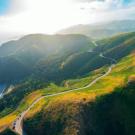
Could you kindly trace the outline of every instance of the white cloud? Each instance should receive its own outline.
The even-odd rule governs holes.
[[[9,14],[8,14],[4,16],[0,17],[0,29],[5,31],[9,31],[16,32],[21,31],[25,33],[31,33],[35,32],[44,33],[52,33],[60,29],[61,28],[68,27],[68,26],[77,24],[78,22],[80,23],[84,23],[88,22],[88,16],[81,12],[80,7],[73,2],[72,1],[64,0],[56,0],[58,1],[50,0],[23,0],[23,5],[27,5],[25,6],[25,10],[22,10],[18,9],[18,12],[14,12],[17,10],[16,8],[19,3],[16,3],[17,0],[14,0],[15,3],[10,10]],[[12,12],[11,10],[12,8]]]
[[[83,9],[85,9],[85,12],[89,12],[89,15],[91,19],[89,20],[95,22],[104,21],[115,20],[130,19],[134,19],[135,17],[134,15],[135,11],[134,3],[128,4],[126,6],[123,4],[123,0],[78,0],[82,5]]]
[[[72,25],[90,23],[100,21],[110,20],[117,19],[128,19],[133,17],[133,14],[135,10],[135,8],[131,6],[132,7],[123,8],[122,4],[122,0],[80,0],[80,2],[75,2],[78,0],[21,0],[12,0],[12,4],[10,9],[9,10],[8,14],[5,15],[0,17],[0,31],[1,29],[0,35],[3,31],[5,34],[6,32],[15,33],[25,33],[23,34],[32,33],[53,33],[60,29],[71,26]]]

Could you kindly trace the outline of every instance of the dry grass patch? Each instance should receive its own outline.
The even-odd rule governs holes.
[[[11,124],[17,117],[18,116],[14,113],[12,114],[11,114],[7,116],[0,119],[0,131],[2,131],[11,125]]]
[[[25,118],[27,118],[25,119],[33,117],[36,113],[40,112],[45,105],[46,103],[45,99],[40,100],[38,103],[35,104],[33,108],[31,108],[31,110],[27,113]]]

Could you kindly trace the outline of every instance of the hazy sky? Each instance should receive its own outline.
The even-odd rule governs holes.
[[[1,33],[48,33],[50,34],[69,26],[79,24],[84,24],[102,21],[117,19],[134,19],[135,17],[135,0],[0,0],[0,36],[2,35]]]

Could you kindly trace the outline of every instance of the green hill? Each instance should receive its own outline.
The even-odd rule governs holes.
[[[4,96],[4,98],[0,99],[0,130],[4,129],[11,126],[12,122],[16,119],[18,115],[24,111],[38,98],[45,95],[58,93],[76,88],[84,87],[98,77],[101,76],[107,72],[110,65],[115,62],[116,66],[112,68],[111,73],[98,81],[93,86],[84,88],[84,89],[46,98],[37,103],[27,114],[24,125],[25,131],[30,135],[36,134],[41,135],[79,135],[107,135],[110,133],[118,135],[120,134],[131,135],[135,134],[134,127],[135,122],[134,113],[134,93],[135,59],[135,32],[122,34],[113,37],[100,40],[96,42],[98,46],[95,46],[93,42],[87,37],[82,35],[56,35],[52,36],[42,35],[29,35],[22,38],[20,40],[9,42],[0,47],[0,73],[1,77],[0,78],[1,82],[15,82],[16,84],[12,91]],[[115,61],[111,59],[117,59]]]
[[[123,57],[127,56],[129,54],[134,51],[135,47],[135,34],[134,32],[132,33],[121,34],[110,38],[108,38],[101,40],[97,41],[97,45],[99,45],[92,50],[95,52],[88,52],[82,53],[78,55],[74,55],[74,57],[66,62],[65,63],[63,68],[64,68],[67,70],[73,71],[75,75],[75,73],[81,75],[89,72],[107,64],[110,64],[110,59],[106,59],[102,57],[99,56],[101,53],[105,55],[103,56],[109,57],[116,60],[117,61],[118,59],[118,61]],[[114,60],[113,62],[115,62]],[[76,69],[77,67],[77,71]]]
[[[100,40],[97,42],[98,46],[94,47],[87,37],[80,35],[66,35],[61,39],[62,36],[56,36],[48,37],[48,36],[43,39],[44,35],[33,35],[27,36],[17,41],[21,44],[27,41],[27,45],[33,46],[29,42],[39,42],[38,39],[47,40],[49,42],[46,38],[50,38],[50,41],[52,37],[58,40],[62,42],[61,46],[63,46],[67,47],[69,40],[74,43],[69,47],[69,53],[63,49],[61,52],[61,47],[57,55],[54,51],[47,57],[40,56],[36,62],[31,62],[34,66],[25,63],[30,63],[28,59],[34,59],[27,53],[28,58],[24,60],[24,55],[27,51],[21,55],[21,50],[17,52],[14,58],[7,56],[1,58],[5,64],[1,64],[0,73],[1,77],[0,80],[6,82],[11,81],[16,83],[15,87],[11,93],[7,95],[2,99],[0,101],[0,109],[1,111],[0,116],[6,115],[14,110],[19,104],[22,99],[36,89],[42,88],[47,86],[51,83],[57,83],[58,85],[62,85],[64,80],[82,78],[88,75],[94,71],[104,66],[110,65],[112,63],[112,59],[111,60],[100,56],[101,53],[108,57],[115,59],[118,61],[122,58],[132,53],[135,49],[135,33],[128,33],[126,34],[121,34],[108,39]],[[80,36],[84,39],[84,43],[86,39],[90,42],[86,42],[88,44],[80,44],[80,47],[76,48],[79,45],[73,42],[79,42]],[[19,82],[19,85],[15,80],[23,80],[23,82]],[[33,37],[35,39],[36,36],[37,40],[33,41]],[[45,45],[38,44],[40,47]],[[27,47],[23,49],[29,50]],[[27,80],[23,78],[27,76]],[[91,52],[92,48],[94,50]],[[35,52],[33,52],[34,57]],[[57,45],[55,41],[56,47]],[[2,49],[5,45],[3,45]],[[37,60],[36,54],[35,56]],[[37,51],[38,52],[39,48]],[[9,49],[8,52],[9,54]]]
[[[72,54],[80,52],[84,52],[86,50],[90,48],[93,48],[93,44],[89,39],[88,37],[81,35],[51,35],[53,36],[36,34],[34,35],[28,35],[16,41],[12,41],[4,44],[0,47],[0,77],[0,82],[2,83],[13,82],[17,81],[22,80],[32,74],[34,69],[35,69],[36,65],[39,65],[40,61],[45,61],[49,59],[49,58],[53,56],[60,57],[67,57]]]
[[[107,134],[116,135],[122,135],[120,134],[129,135],[134,135],[135,131],[134,127],[135,123],[135,119],[134,115],[135,111],[134,106],[135,108],[135,71],[134,54],[127,56],[119,62],[109,75],[99,81],[93,86],[89,88],[74,92],[69,93],[55,97],[45,99],[41,101],[46,103],[40,107],[42,107],[41,111],[36,109],[39,105],[38,103],[28,114],[24,124],[24,128],[26,132],[30,135],[36,134],[41,135],[45,134],[48,135],[55,135],[53,134],[62,135],[66,135],[70,134],[75,135],[79,134],[82,135],[90,135],[88,134],[97,135],[109,135]]]
[[[74,78],[78,76],[86,75],[89,72],[99,68],[107,64],[110,64],[110,59],[108,59],[101,57],[101,53],[108,57],[118,60],[127,55],[131,53],[135,48],[134,44],[135,42],[135,32],[122,34],[109,38],[97,41],[97,46],[95,46],[93,42],[87,37],[83,35],[54,35],[50,36],[46,35],[28,35],[16,41],[12,41],[7,43],[0,47],[0,77],[1,75],[0,82],[3,83],[13,83],[28,79],[33,80],[39,80],[43,82],[53,82],[60,83],[63,79]]]

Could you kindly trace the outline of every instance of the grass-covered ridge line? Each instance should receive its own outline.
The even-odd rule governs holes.
[[[46,88],[37,90],[33,92],[27,96],[21,101],[19,105],[14,112],[6,116],[1,118],[0,121],[0,129],[4,127],[5,127],[9,126],[12,122],[13,121],[16,119],[19,114],[25,110],[37,99],[42,96],[58,93],[65,91],[67,91],[71,89],[74,89],[79,87],[83,87],[87,85],[96,78],[102,75],[107,69],[108,68],[104,67],[100,69],[96,71],[95,71],[83,78],[72,80],[66,80],[72,84],[70,86],[70,83],[68,87],[65,86],[65,80],[62,84],[62,86],[58,86],[52,83],[53,84],[51,84],[47,87]],[[39,102],[38,107],[35,107],[36,111],[34,110],[35,114],[36,112],[41,110],[42,106],[43,105],[47,103],[46,101],[42,100],[42,102]],[[33,113],[34,112],[30,113],[33,114]],[[2,115],[2,112],[1,113]]]
[[[64,95],[60,95],[54,98],[50,98],[43,100],[37,104],[37,107],[34,107],[28,114],[29,117],[34,116],[37,112],[41,111],[41,110],[44,105],[51,106],[49,105],[53,104],[53,106],[62,102],[64,103],[69,102],[69,98],[70,99],[70,103],[74,102],[79,103],[77,102],[83,101],[87,102],[96,98],[96,96],[105,95],[103,94],[111,93],[116,87],[123,86],[127,80],[130,75],[135,74],[135,69],[133,68],[135,65],[134,61],[135,59],[135,54],[132,54],[120,61],[113,69],[111,74],[100,80],[95,84],[91,87],[83,90],[72,92],[69,93]],[[51,85],[47,88],[36,91],[27,96],[21,103],[17,110],[14,113],[7,116],[1,119],[0,120],[0,127],[7,126],[15,119],[16,119],[17,115],[24,110],[34,102],[37,98],[47,94],[51,94],[69,89],[71,84],[71,88],[75,87],[75,88],[81,84],[82,86],[86,85],[87,80],[88,82],[88,83],[101,74],[106,71],[103,69],[101,69],[101,70],[93,72],[93,76],[87,77],[83,79],[80,79],[80,83],[77,78],[77,80],[70,80],[68,81],[70,85],[67,87],[59,87],[53,84]],[[126,73],[132,68],[128,74]],[[127,66],[128,64],[128,68]]]
[[[67,93],[53,97],[43,99],[34,106],[27,115],[27,119],[35,117],[36,114],[48,111],[48,108],[51,115],[55,114],[54,117],[49,116],[49,118],[53,120],[53,119],[57,120],[58,116],[62,115],[61,112],[64,106],[68,108],[63,112],[68,111],[70,118],[70,111],[74,116],[77,111],[78,113],[79,106],[76,111],[76,108],[79,104],[84,104],[91,101],[95,100],[97,96],[99,97],[103,95],[110,94],[118,87],[122,87],[128,82],[129,78],[133,78],[135,71],[135,54],[133,53],[131,54],[135,48],[135,33],[126,33],[128,34],[123,34],[103,41],[100,49],[100,46],[95,47],[94,52],[91,52],[91,50],[86,49],[90,45],[88,41],[85,50],[83,50],[83,44],[84,43],[80,44],[81,48],[76,48],[78,44],[71,46],[70,51],[66,52],[66,50],[59,55],[53,55],[46,58],[40,59],[38,64],[34,68],[33,74],[26,82],[31,85],[25,85],[20,87],[8,95],[6,99],[1,100],[0,105],[0,121],[0,129],[3,129],[11,125],[11,124],[16,118],[19,114],[25,110],[37,99],[42,96],[47,95],[58,93],[72,89],[86,86],[88,84],[96,78],[102,75],[107,71],[110,64],[110,60],[100,56],[102,54],[108,57],[117,59],[117,65],[113,69],[111,73],[105,77],[99,80],[96,84],[92,85],[92,87]],[[52,83],[58,80],[57,85],[53,83],[48,86],[49,81],[43,80],[47,78],[46,77],[50,79]],[[26,36],[24,39],[21,39],[23,42],[30,38]],[[98,70],[92,71],[97,68],[101,68]],[[30,47],[36,47],[30,44]],[[71,55],[72,48],[74,52]],[[74,105],[75,109],[71,110]],[[20,59],[20,53],[18,51],[19,57]],[[56,79],[54,81],[50,78]],[[32,43],[36,42],[32,40]],[[24,58],[22,54],[21,58]],[[42,87],[36,87],[40,85]],[[57,112],[53,112],[53,108],[55,111]],[[66,55],[62,54],[66,53]],[[32,79],[35,78],[35,80]]]
[[[79,92],[74,92],[63,95],[58,96],[54,98],[49,98],[47,103],[39,113],[35,113],[34,108],[28,113],[26,122],[24,123],[26,132],[31,135],[34,133],[38,133],[40,135],[44,134],[49,135],[57,134],[59,135],[61,134],[66,135],[71,134],[75,135],[79,132],[81,134],[85,135],[89,134],[96,135],[94,134],[106,135],[110,134],[113,135],[117,135],[121,134],[128,135],[134,135],[135,130],[134,129],[134,123],[133,125],[135,119],[134,114],[135,110],[134,109],[135,97],[134,99],[135,91],[135,83],[129,83],[133,80],[135,73],[135,68],[127,74],[127,72],[130,68],[135,66],[134,59],[135,61],[135,54],[132,54],[119,62],[113,70],[112,73],[105,78],[99,81],[98,84],[89,89],[83,90]],[[108,83],[112,88],[107,86]],[[129,64],[125,70],[127,63]],[[52,128],[55,130],[48,130]],[[107,84],[105,82],[108,80]],[[112,80],[114,82],[111,84]],[[112,75],[112,79],[110,79],[111,77]],[[33,111],[35,115],[32,113]],[[120,82],[117,81],[120,80]],[[130,64],[129,63],[130,60]]]

